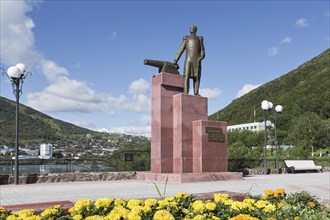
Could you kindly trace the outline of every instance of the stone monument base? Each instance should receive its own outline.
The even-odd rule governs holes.
[[[142,172],[138,172],[137,175],[137,180],[142,180],[152,182],[165,182],[167,178],[167,182],[174,183],[180,183],[199,182],[216,181],[237,180],[241,180],[243,176],[244,175],[240,172],[215,172],[193,173],[160,173]]]

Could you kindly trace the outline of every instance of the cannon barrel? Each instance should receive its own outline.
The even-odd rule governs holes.
[[[155,67],[162,68],[166,63],[166,61],[162,61],[154,60],[145,59],[144,62],[145,65],[153,66]]]
[[[163,72],[175,74],[180,74],[178,70],[179,69],[179,65],[176,63],[174,63],[166,61],[153,60],[145,59],[144,62],[145,65],[153,66],[158,68],[158,73]]]

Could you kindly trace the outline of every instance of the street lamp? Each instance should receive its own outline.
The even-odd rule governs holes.
[[[276,124],[277,120],[277,114],[278,114],[282,113],[283,109],[284,108],[280,105],[278,105],[275,107],[274,114],[274,132],[275,140],[276,156],[276,165],[275,163],[276,168],[276,172],[278,175],[279,171],[279,163],[278,165],[279,161],[277,160],[279,160],[278,155],[278,149],[279,145],[278,145],[276,129],[277,128]]]
[[[26,67],[24,64],[20,63],[15,66],[12,66],[8,68],[7,73],[4,72],[4,68],[0,68],[3,72],[1,73],[6,75],[11,82],[12,84],[13,92],[16,98],[16,133],[15,154],[15,169],[14,182],[17,186],[19,183],[19,163],[18,159],[19,153],[19,144],[18,140],[19,134],[19,100],[20,96],[22,93],[22,87],[24,80],[27,76],[28,75],[32,73],[28,72],[27,73]]]
[[[267,117],[267,110],[268,112],[271,108],[272,110],[273,105],[272,103],[267,101],[268,100],[263,100],[261,104],[261,107],[264,112],[264,143],[264,171],[264,175],[267,175],[267,160],[266,156],[267,138],[267,123],[266,125]]]

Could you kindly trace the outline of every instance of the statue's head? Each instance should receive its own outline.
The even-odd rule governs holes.
[[[190,33],[196,33],[197,31],[197,26],[193,25],[191,25],[190,29]]]

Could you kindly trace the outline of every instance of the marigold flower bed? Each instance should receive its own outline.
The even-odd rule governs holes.
[[[38,215],[33,209],[26,209],[16,212],[12,212],[0,207],[0,220],[47,220],[80,220],[84,219],[89,220],[172,220],[176,219],[187,220],[202,220],[206,219],[215,220],[256,220],[261,219],[272,220],[289,219],[287,220],[310,219],[323,220],[330,219],[330,209],[322,205],[313,197],[306,192],[301,192],[287,195],[284,189],[277,189],[276,191],[270,190],[266,190],[264,196],[252,196],[247,194],[243,201],[237,201],[231,198],[226,194],[214,194],[213,200],[198,200],[192,195],[188,195],[184,192],[180,192],[175,195],[158,200],[152,198],[144,200],[134,199],[129,200],[108,198],[101,198],[93,202],[89,199],[82,199],[78,201],[69,210],[64,210],[62,206],[56,205],[57,206],[47,208]]]

